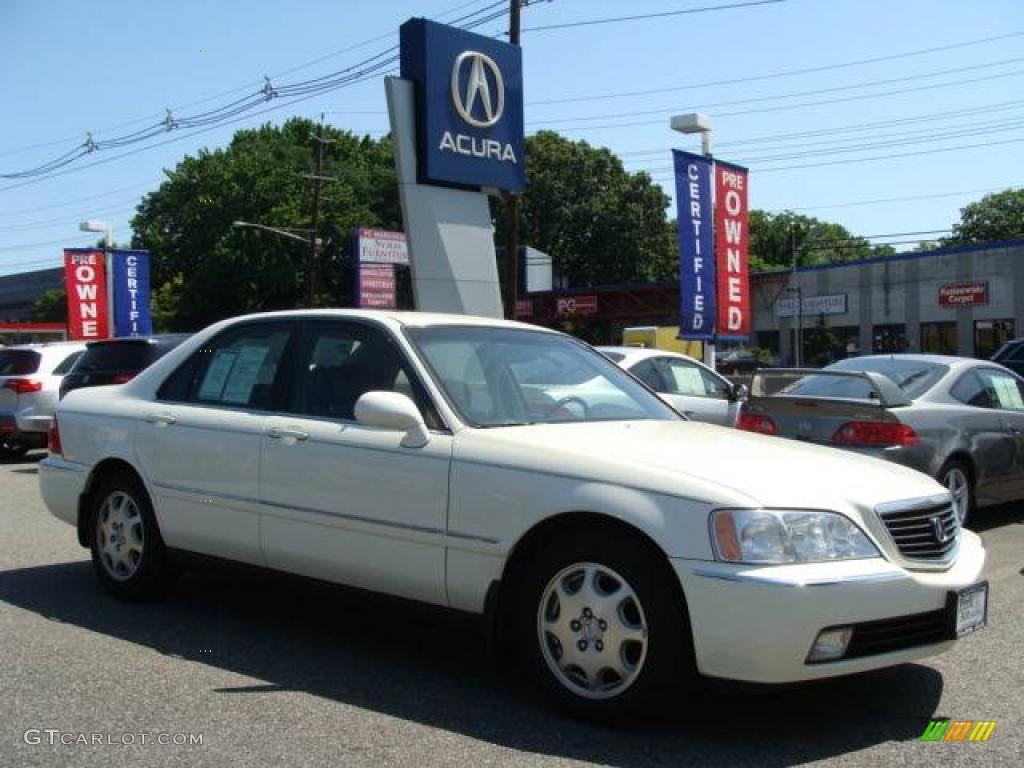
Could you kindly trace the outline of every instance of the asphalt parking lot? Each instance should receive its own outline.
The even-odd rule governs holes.
[[[694,717],[673,716],[618,730],[569,721],[551,710],[512,676],[495,674],[483,653],[480,624],[471,617],[279,576],[232,569],[206,569],[186,575],[166,602],[137,605],[121,603],[101,592],[72,528],[48,515],[38,495],[36,455],[0,466],[0,682],[0,765],[308,765],[544,765],[584,763],[629,767],[707,765],[775,766],[814,763],[842,765],[1020,765],[1024,759],[1024,662],[1024,505],[979,513],[975,523],[989,551],[990,626],[945,656],[876,673],[811,686],[757,693],[730,691],[711,696]],[[920,736],[931,719],[941,717],[998,721],[988,743],[921,743]],[[159,734],[202,734],[202,745],[151,744]],[[61,734],[102,734],[102,744],[60,744]],[[48,743],[47,729],[59,731],[55,744]]]

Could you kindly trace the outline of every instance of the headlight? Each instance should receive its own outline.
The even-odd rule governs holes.
[[[712,539],[717,558],[722,561],[755,564],[786,564],[880,557],[878,550],[856,524],[837,512],[757,509],[757,510],[718,510],[712,514]]]

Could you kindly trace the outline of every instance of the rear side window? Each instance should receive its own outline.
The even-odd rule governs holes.
[[[23,350],[9,349],[0,351],[0,376],[30,375],[37,372],[42,357],[38,352],[31,350]]]
[[[55,375],[63,375],[67,373],[81,357],[84,352],[81,349],[67,356],[53,369],[52,374]]]
[[[1024,410],[1024,385],[1010,374],[994,369],[983,368],[968,373],[952,388],[951,393],[955,398],[967,404],[979,407],[1019,411]]]
[[[76,372],[115,371],[125,370],[138,371],[148,366],[156,358],[156,351],[153,345],[147,342],[113,342],[90,345],[76,367]]]
[[[224,332],[198,351],[167,379],[157,395],[160,399],[266,410],[280,398],[277,388],[280,384],[278,372],[283,369],[282,361],[292,334],[291,323],[256,323],[234,328]]]

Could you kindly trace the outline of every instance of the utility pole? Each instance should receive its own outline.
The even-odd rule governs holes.
[[[505,271],[507,284],[506,293],[506,317],[515,321],[518,288],[519,246],[520,233],[519,228],[519,196],[511,193],[506,195],[505,201],[508,220],[507,242],[505,255],[507,262]],[[522,0],[510,0],[509,40],[512,45],[520,46],[520,12]]]
[[[310,134],[315,144],[314,150],[315,168],[315,173],[308,177],[313,179],[314,184],[311,232],[306,269],[306,307],[312,309],[315,305],[315,293],[317,254],[319,208],[321,200],[321,184],[323,180],[331,180],[323,175],[324,145],[333,142],[323,137],[323,125],[324,115],[321,113],[318,133]]]
[[[791,280],[792,286],[791,291],[796,295],[796,310],[795,314],[796,320],[795,349],[795,367],[801,367],[803,354],[802,302],[802,289],[797,280],[798,253],[796,231],[795,224],[791,228],[791,241],[792,263]]]

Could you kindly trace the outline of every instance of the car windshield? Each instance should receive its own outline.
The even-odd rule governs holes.
[[[868,371],[882,374],[891,380],[911,399],[916,399],[929,390],[950,369],[944,364],[896,358],[850,358],[826,367],[825,371]],[[814,376],[809,376],[795,382],[784,390],[786,394],[857,399],[869,399],[873,388],[866,379]]]
[[[16,349],[0,350],[0,376],[26,375],[35,373],[38,369],[41,359],[40,353],[32,350]]]
[[[407,334],[448,401],[466,423],[479,427],[494,427],[541,423],[649,419],[676,420],[680,417],[660,400],[603,356],[585,345],[565,336],[538,331],[474,326],[436,326],[406,330]]]

